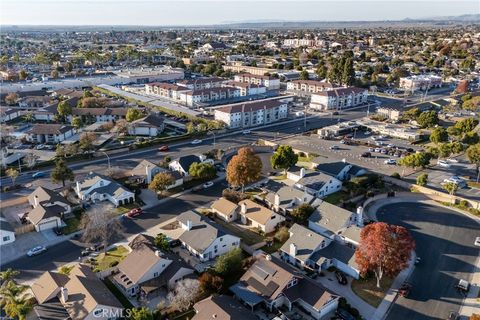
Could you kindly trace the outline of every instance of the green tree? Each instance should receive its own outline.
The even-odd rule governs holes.
[[[439,142],[444,142],[448,141],[448,134],[446,130],[442,127],[438,127],[434,129],[433,129],[430,136],[430,141],[436,144],[441,143]]]
[[[8,93],[5,97],[5,102],[6,104],[11,106],[16,104],[18,102],[19,96],[16,92],[10,92],[12,93]]]
[[[6,173],[7,176],[11,178],[12,182],[12,185],[15,185],[15,181],[19,175],[19,171],[14,168],[8,168],[5,173]]]
[[[279,243],[283,243],[287,241],[289,239],[290,235],[288,228],[284,226],[283,226],[279,228],[279,230],[275,233],[274,237]]]
[[[355,72],[353,66],[353,61],[351,58],[347,58],[345,61],[343,68],[342,77],[342,85],[346,86],[350,86],[354,84],[355,80]]]
[[[80,135],[79,144],[80,148],[85,151],[88,152],[90,152],[93,148],[93,144],[96,140],[97,139],[97,135],[95,133],[91,132],[85,132]]]
[[[466,152],[468,158],[470,163],[475,164],[477,173],[478,175],[480,164],[480,143],[477,143],[477,144],[469,146]]]
[[[450,143],[450,148],[452,152],[452,153],[457,154],[461,153],[464,149],[464,148],[463,144],[457,141],[455,141]]]
[[[172,174],[171,174],[167,172],[161,172],[157,174],[156,174],[148,186],[148,190],[149,189],[153,191],[163,193],[167,188],[175,183],[175,179]]]
[[[73,65],[72,63],[68,61],[69,62],[66,62],[64,66],[64,70],[67,72],[71,72],[73,69]]]
[[[450,156],[452,152],[451,145],[447,143],[442,143],[444,144],[439,145],[439,157],[441,158],[445,158]]]
[[[402,116],[404,120],[415,120],[420,116],[421,112],[419,109],[420,108],[413,108],[408,110],[404,112],[403,111],[403,116]]]
[[[427,185],[428,181],[428,174],[424,173],[423,173],[419,175],[416,180],[416,184],[420,186],[424,186]]]
[[[59,72],[56,70],[52,70],[50,75],[52,79],[57,79],[59,76]]]
[[[20,70],[18,74],[20,80],[26,80],[28,76],[28,73],[24,70]]]
[[[416,120],[419,125],[423,128],[429,128],[434,126],[438,124],[439,121],[437,112],[432,110],[430,111],[425,111],[420,114]]]
[[[132,308],[130,311],[129,320],[154,320],[154,315],[152,311],[145,307],[141,307],[143,308]]]
[[[215,176],[216,172],[215,168],[212,164],[208,163],[201,163],[196,162],[192,163],[189,169],[189,175],[194,178],[197,179],[207,179],[212,178]]]
[[[305,70],[303,70],[300,74],[300,79],[303,80],[308,80],[309,78],[309,73]]]
[[[32,310],[33,306],[33,299],[27,291],[29,288],[28,286],[18,285],[12,281],[9,281],[6,285],[0,288],[0,305],[5,312],[7,316],[12,318],[21,320],[25,320],[28,313]]]
[[[130,122],[134,121],[142,117],[142,114],[140,110],[135,108],[130,108],[127,110],[126,119],[129,123]]]
[[[465,133],[464,138],[463,136],[462,142],[468,145],[472,145],[478,143],[480,140],[479,136],[476,132],[472,131]]]
[[[3,271],[0,271],[0,286],[4,287],[5,286],[10,282],[12,282],[16,283],[15,281],[15,277],[19,275],[21,273],[19,271],[9,268]]]
[[[443,187],[450,195],[453,195],[457,192],[458,188],[458,184],[457,184],[453,182],[448,182],[444,184]]]
[[[305,224],[310,216],[314,211],[315,209],[310,205],[306,203],[304,203],[299,206],[298,207],[293,209],[291,214],[295,221],[300,224]]]
[[[83,126],[83,122],[81,118],[79,117],[73,117],[71,123],[71,125],[78,129],[82,127]]]
[[[232,157],[227,166],[226,174],[226,178],[229,184],[235,186],[242,186],[242,194],[245,185],[257,181],[260,177],[261,172],[262,168],[262,162],[260,158],[254,153],[253,149],[246,147],[238,149],[237,155]]]
[[[170,251],[170,245],[168,239],[165,234],[161,233],[160,233],[155,237],[154,241],[154,245],[160,250],[166,252]]]
[[[270,159],[271,164],[274,169],[282,169],[286,171],[288,169],[296,164],[298,160],[298,155],[294,153],[294,152],[291,146],[285,145],[280,145]]]
[[[429,165],[430,161],[430,159],[429,155],[423,152],[419,152],[421,153],[417,153],[409,155],[399,160],[399,164],[406,167],[410,167],[415,169],[419,167],[424,168]]]
[[[219,275],[224,277],[238,273],[241,270],[242,266],[243,255],[241,249],[237,247],[222,255],[218,257],[213,267],[214,271]]]
[[[65,182],[66,180],[73,181],[74,177],[74,173],[73,172],[66,164],[65,160],[63,159],[57,159],[55,162],[55,166],[51,173],[51,177],[54,183],[62,182],[62,185],[65,186]]]
[[[66,117],[72,114],[72,108],[68,102],[66,101],[62,101],[58,103],[57,110],[58,114],[62,117],[64,121]]]

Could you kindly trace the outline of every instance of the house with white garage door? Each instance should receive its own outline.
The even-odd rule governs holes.
[[[68,200],[65,199],[60,193],[43,187],[37,187],[27,198],[33,209],[28,213],[27,218],[34,226],[37,232],[44,231],[55,228],[59,228],[65,225],[62,218],[71,213],[71,206]]]
[[[132,135],[149,136],[154,137],[158,135],[163,132],[164,128],[164,119],[156,114],[150,114],[150,115],[134,121],[130,123],[128,130],[129,134]]]
[[[115,207],[134,202],[135,198],[135,194],[123,186],[107,177],[90,171],[83,179],[76,182],[75,191],[80,200],[93,202],[109,200]]]

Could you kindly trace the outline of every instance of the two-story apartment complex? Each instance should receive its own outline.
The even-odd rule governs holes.
[[[74,127],[69,125],[57,124],[35,124],[31,129],[26,132],[26,137],[27,141],[40,144],[43,143],[47,143],[56,144],[61,142],[74,135],[75,131]]]
[[[240,89],[233,87],[212,87],[214,88],[200,89],[196,90],[184,91],[179,94],[181,102],[185,103],[189,107],[194,107],[199,106],[204,103],[208,103],[240,97],[241,93]]]
[[[416,76],[403,77],[399,79],[399,87],[403,89],[412,91],[421,90],[425,90],[431,88],[438,87],[442,87],[442,79],[440,76],[430,75],[420,75]]]
[[[338,87],[330,83],[322,81],[310,80],[294,80],[287,83],[287,90],[292,91],[296,91],[308,93],[316,93],[331,90]]]
[[[230,128],[252,127],[275,122],[288,117],[288,103],[280,100],[265,100],[263,101],[259,101],[240,103],[229,105],[216,109],[214,115],[216,120],[222,121]]]
[[[262,75],[258,75],[246,73],[242,73],[244,74],[239,74],[234,76],[234,80],[237,82],[241,82],[246,83],[259,85],[264,86],[269,90],[276,90],[280,89],[280,79],[270,76]]]
[[[352,87],[347,87],[345,88],[334,88],[334,89],[316,93],[311,95],[310,108],[320,110],[338,110],[356,106],[360,105],[367,102],[368,94],[368,90],[360,88]]]

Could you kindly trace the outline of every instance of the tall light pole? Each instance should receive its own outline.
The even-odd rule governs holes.
[[[101,152],[106,155],[108,163],[108,169],[112,168],[111,167],[110,158],[108,154],[104,151]]]

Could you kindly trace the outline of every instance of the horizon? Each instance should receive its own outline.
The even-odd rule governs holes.
[[[1,5],[1,26],[51,26],[80,27],[90,26],[161,27],[191,27],[257,23],[342,22],[371,22],[415,20],[476,14],[480,11],[480,3],[472,0],[450,1],[402,1],[396,0],[374,1],[301,1],[297,2],[265,0],[261,1],[195,1],[115,0],[82,1],[62,0],[2,0]],[[253,3],[257,6],[253,9],[247,3]]]

